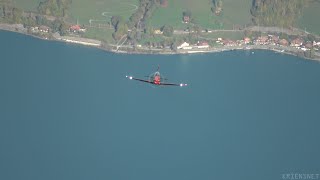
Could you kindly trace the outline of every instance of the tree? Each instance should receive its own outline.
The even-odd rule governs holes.
[[[63,17],[66,15],[69,8],[71,4],[72,0],[45,0],[40,2],[38,8],[38,12],[42,14],[55,16],[59,16]]]
[[[161,32],[162,31],[164,36],[171,37],[173,35],[173,31],[174,31],[173,27],[169,25],[165,25],[161,28]]]
[[[315,41],[316,37],[314,35],[310,34],[308,34],[307,37],[308,40],[312,42]]]
[[[245,30],[244,33],[245,36],[251,38],[252,38],[253,34],[252,31],[248,30]]]
[[[57,19],[55,20],[54,20],[52,24],[52,28],[54,32],[60,31],[61,21],[62,20]],[[37,23],[38,25],[38,22]]]
[[[15,8],[13,8],[12,13],[13,22],[17,23],[21,23],[22,13],[23,13],[21,9]]]
[[[67,34],[68,29],[68,25],[63,21],[61,19],[61,24],[59,28],[60,35],[62,35],[62,36],[66,34]]]
[[[312,48],[310,50],[310,57],[313,58],[315,57],[315,50],[316,49]]]
[[[35,20],[31,17],[23,17],[22,20],[24,27],[29,27],[27,26],[32,27],[36,25],[36,24]]]
[[[124,35],[128,33],[128,28],[127,24],[123,21],[119,21],[116,26],[115,31],[113,34],[113,38],[116,40],[118,40]]]
[[[47,25],[51,24],[51,22],[49,23],[47,19],[41,15],[38,15],[35,17],[37,25]]]
[[[112,16],[111,21],[112,26],[115,28],[116,28],[119,22],[123,20],[121,16]]]
[[[183,12],[183,16],[186,16],[190,18],[191,20],[192,12],[189,10]]]
[[[314,58],[315,54],[315,52],[314,48],[309,49],[311,50],[304,51],[304,56],[308,58]]]
[[[116,28],[116,32],[118,32],[122,34],[126,34],[128,32],[128,28],[126,23],[124,21],[120,21],[117,25]]]
[[[216,0],[217,4],[216,2],[217,7],[221,8],[222,10],[222,4],[223,6],[222,0]]]
[[[284,39],[288,40],[289,38],[288,34],[284,33],[281,33],[279,37],[280,39]]]
[[[221,15],[222,10],[223,8],[222,7],[223,5],[222,0],[215,0],[211,1],[213,2],[213,8],[212,6],[211,11],[217,15]]]
[[[252,6],[250,10],[251,13],[253,17],[253,22],[260,25],[267,26],[278,26],[289,27],[293,25],[298,17],[300,16],[303,8],[305,6],[309,3],[309,1],[293,0],[253,0]]]

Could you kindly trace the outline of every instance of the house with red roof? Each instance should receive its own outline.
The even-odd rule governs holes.
[[[285,39],[281,39],[279,42],[280,45],[284,46],[288,46],[289,42]]]
[[[208,42],[204,41],[198,41],[197,46],[197,48],[201,49],[202,48],[209,48],[209,46]]]
[[[251,41],[252,40],[248,37],[245,37],[244,40],[244,44],[249,44]]]
[[[81,26],[77,24],[78,25],[74,25],[70,26],[69,31],[70,29],[70,32],[76,33],[81,32],[85,32],[86,30],[86,29],[81,27]]]
[[[302,39],[298,38],[295,39],[290,42],[290,46],[298,47],[302,45],[304,43]]]

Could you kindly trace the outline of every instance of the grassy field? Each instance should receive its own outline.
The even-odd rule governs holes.
[[[90,19],[97,20],[94,22],[98,23],[102,23],[100,24],[106,23],[106,21],[110,21],[110,17],[116,15],[122,16],[124,19],[128,19],[133,13],[139,4],[139,0],[99,0],[75,0],[72,2],[71,11],[71,17],[75,23],[78,19],[79,24],[84,24],[88,25]],[[104,16],[102,15],[104,12]]]
[[[320,18],[320,2],[318,1],[317,1],[309,4],[303,11],[303,15],[298,19],[297,23],[298,27],[302,29],[306,29],[306,31],[320,35],[320,24],[318,18],[319,16]]]
[[[225,28],[230,29],[234,26],[232,25],[244,25],[250,23],[251,23],[251,19],[252,17],[250,11],[252,4],[252,0],[243,0],[239,1],[229,0],[223,0],[223,19],[224,24]]]
[[[201,37],[212,39],[216,39],[219,38],[235,40],[240,40],[244,38],[244,33],[240,31],[240,32],[238,31],[236,32],[219,32],[207,33],[203,33],[202,32]]]
[[[178,28],[182,29],[186,27],[188,26],[182,22],[182,15],[183,11],[190,10],[192,13],[192,17],[196,20],[194,21],[199,21],[199,24],[205,23],[213,21],[213,16],[210,9],[210,1],[208,0],[200,0],[196,1],[192,0],[169,0],[168,2],[168,6],[164,8],[158,8],[155,12],[153,16],[150,20],[150,24],[155,27],[160,27],[166,24],[171,25],[176,28]]]
[[[15,0],[13,1],[15,6],[24,10],[31,11],[36,11],[39,4],[41,0]]]
[[[243,25],[251,22],[251,16],[250,11],[252,0],[243,0],[239,1],[229,0],[223,0],[223,14],[219,17],[215,16],[211,11],[211,0],[168,0],[168,7],[161,7],[157,9],[153,16],[150,20],[150,24],[155,27],[160,27],[166,24],[172,25],[177,29],[182,29],[187,26],[182,22],[182,15],[183,11],[190,10],[192,13],[192,17],[196,23],[205,28],[219,28],[218,24],[221,24],[223,28],[228,29],[232,29],[233,25]]]
[[[86,34],[85,32],[84,37],[89,38],[95,39],[102,40],[108,43],[115,43],[114,38],[113,40],[112,35],[113,31],[111,30],[104,29],[92,28],[88,28]]]
[[[111,16],[116,15],[121,15],[124,19],[128,19],[133,13],[139,4],[139,0],[82,0],[73,0],[72,3],[70,13],[70,18],[74,23],[78,20],[80,24],[89,24],[89,19],[98,20],[96,23],[105,24],[107,19],[109,21]],[[30,11],[36,11],[39,4],[42,0],[14,0],[14,5],[19,8]],[[105,12],[105,17],[101,14]]]

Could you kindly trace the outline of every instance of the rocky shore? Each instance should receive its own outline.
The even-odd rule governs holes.
[[[15,32],[26,34],[28,33],[28,29],[23,27],[23,25],[21,24],[6,24],[0,23],[0,30],[3,30]]]

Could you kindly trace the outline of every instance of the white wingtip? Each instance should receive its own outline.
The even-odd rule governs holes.
[[[131,76],[126,76],[127,79],[128,77],[131,81],[133,77]]]

